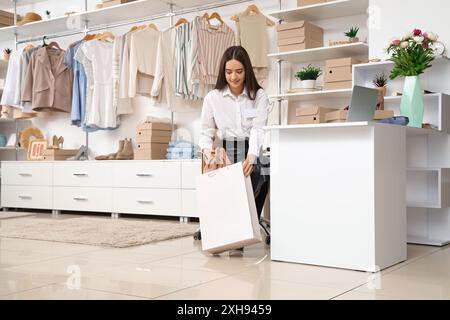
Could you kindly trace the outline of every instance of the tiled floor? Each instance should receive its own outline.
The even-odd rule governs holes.
[[[4,238],[0,238],[0,299],[251,299],[368,299],[450,299],[450,246],[442,248],[408,245],[408,260],[376,274],[270,261],[270,250],[263,244],[253,246],[246,249],[243,257],[230,257],[226,254],[216,257],[202,253],[200,244],[189,237],[124,249],[114,249],[83,245]],[[13,224],[20,224],[23,218],[0,220],[0,228]],[[39,214],[32,219],[52,219],[50,214]],[[58,219],[69,219],[80,216],[61,215]]]

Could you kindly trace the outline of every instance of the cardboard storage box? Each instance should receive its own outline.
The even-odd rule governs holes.
[[[324,90],[336,90],[345,89],[349,89],[353,88],[353,82],[351,81],[342,81],[338,82],[325,82],[324,85]]]
[[[296,109],[296,117],[294,121],[293,120],[293,124],[315,124],[324,123],[326,122],[325,118],[327,113],[332,112],[338,110],[336,109],[320,107],[316,106],[318,107],[310,107],[304,108],[300,107]]]
[[[43,160],[46,161],[50,161],[67,160],[67,159],[76,155],[78,151],[78,149],[46,149],[44,152],[44,156]]]
[[[137,130],[153,130],[168,131],[172,131],[172,125],[169,123],[165,123],[149,122],[145,122],[143,123],[142,123],[137,126]]]
[[[289,45],[279,46],[279,52],[284,52],[297,51],[322,47],[324,45],[323,44],[310,39],[305,38],[305,39],[302,43],[294,44]]]
[[[167,153],[168,143],[139,143],[138,142],[137,147],[134,151],[134,160],[158,160],[165,159]]]
[[[362,62],[352,57],[347,58],[335,59],[326,61],[326,71],[324,77],[325,82],[324,86],[326,90],[334,90],[341,89],[352,88],[353,65],[361,63]]]
[[[318,4],[322,3],[329,2],[329,0],[297,0],[297,4],[299,7],[311,5]]]
[[[278,25],[277,28],[278,33],[277,34],[279,40],[283,40],[293,38],[304,37],[315,41],[323,44],[323,29],[313,24],[306,21],[296,21],[298,22],[287,23]]]
[[[325,121],[328,123],[336,123],[345,122],[347,119],[348,111],[346,110],[340,110],[328,113],[327,113],[325,117]],[[394,111],[390,110],[375,110],[374,120],[380,120],[388,118],[394,117]]]

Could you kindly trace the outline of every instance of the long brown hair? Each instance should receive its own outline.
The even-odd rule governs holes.
[[[226,63],[231,60],[237,60],[244,66],[245,74],[244,86],[247,90],[251,100],[255,100],[258,90],[262,88],[258,83],[255,76],[250,58],[246,50],[241,46],[232,46],[227,49],[224,53],[220,63],[219,75],[216,84],[215,89],[219,90],[223,90],[228,84],[226,78]]]

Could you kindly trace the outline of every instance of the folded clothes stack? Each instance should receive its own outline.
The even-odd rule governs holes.
[[[169,142],[169,147],[167,151],[166,159],[172,160],[187,159],[192,159],[199,158],[199,151],[200,151],[198,147],[192,143],[184,141],[173,141]]]

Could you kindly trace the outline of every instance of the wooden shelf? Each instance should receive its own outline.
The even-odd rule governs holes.
[[[317,61],[322,61],[330,59],[334,59],[343,58],[351,56],[367,56],[369,52],[369,46],[365,43],[360,42],[358,43],[349,44],[334,46],[324,47],[304,50],[300,51],[296,51],[281,53],[273,53],[268,55],[268,57],[273,58],[284,60],[289,62],[298,63]]]
[[[338,1],[335,1],[306,6],[290,9],[272,12],[268,14],[275,18],[290,22],[302,20],[311,21],[318,20],[322,20],[349,16],[366,14],[369,4],[369,0],[342,0]]]
[[[350,98],[352,94],[353,89],[344,89],[340,90],[330,90],[305,92],[297,93],[293,93],[278,95],[272,95],[268,97],[271,99],[282,99],[292,101],[308,101],[322,99],[333,99],[346,98]]]
[[[427,237],[422,237],[408,236],[407,241],[410,244],[428,245],[433,246],[444,246],[450,243],[450,240],[433,239],[425,238]]]

